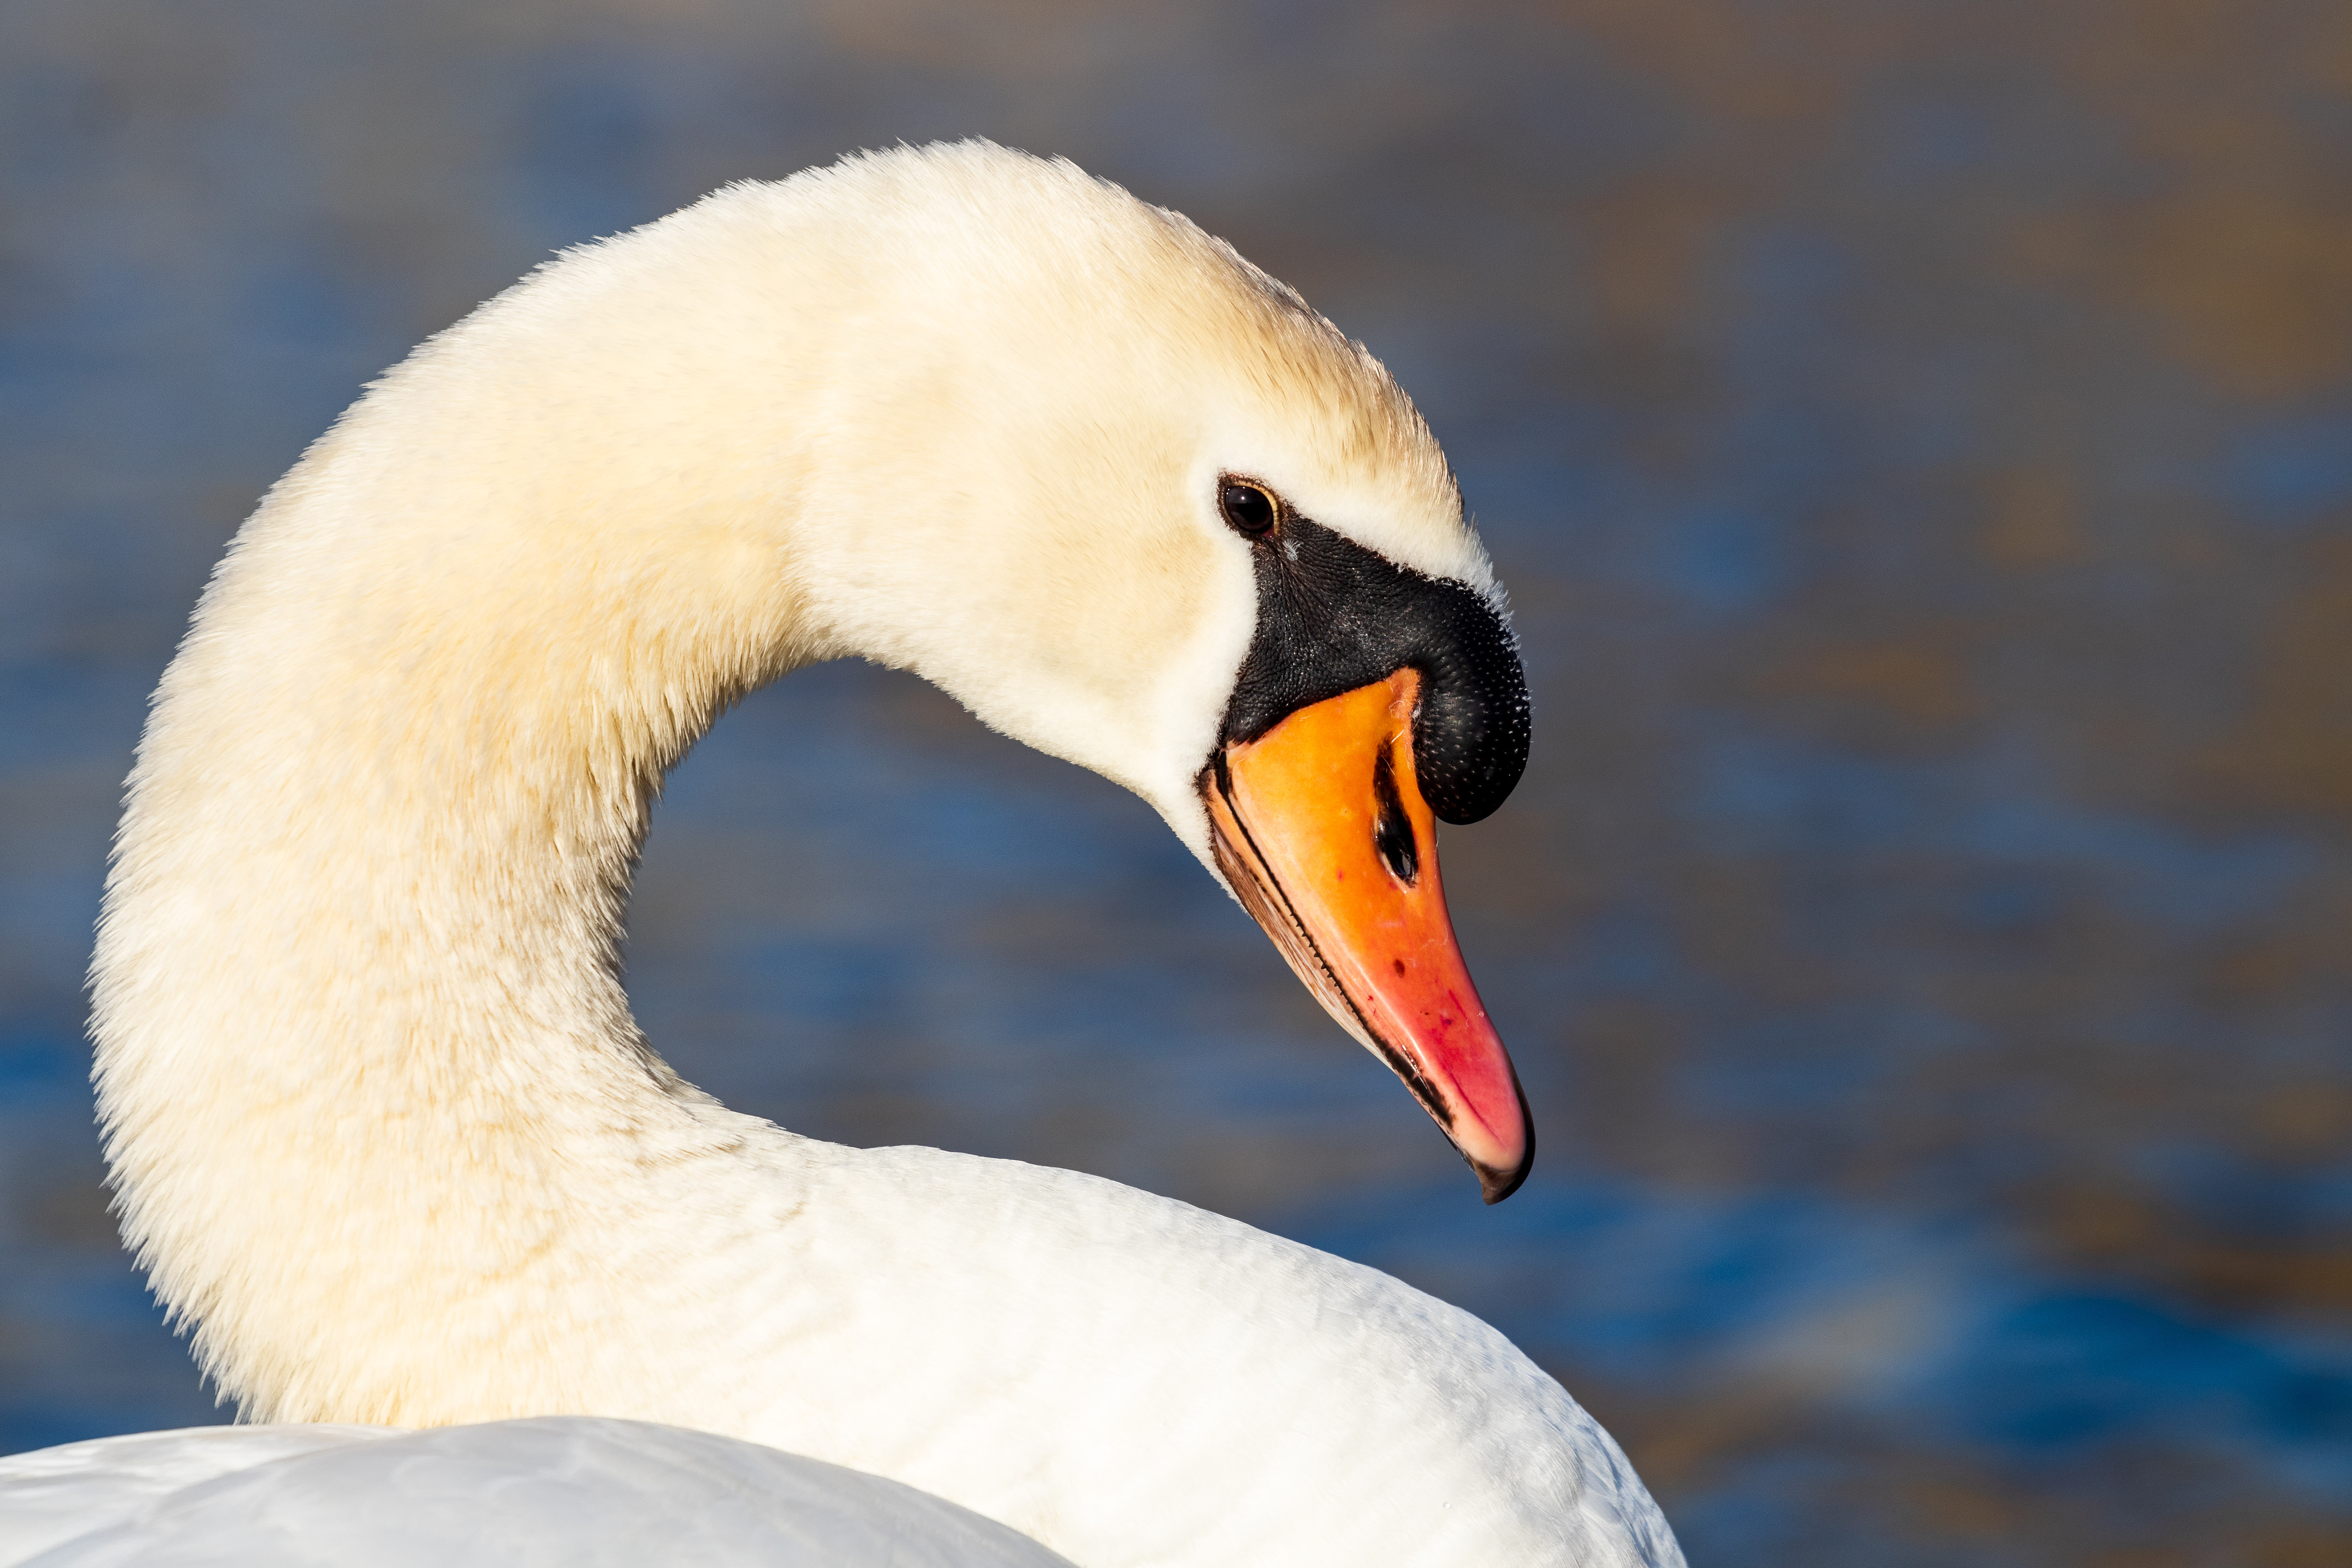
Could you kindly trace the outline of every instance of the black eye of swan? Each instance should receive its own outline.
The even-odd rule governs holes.
[[[1275,526],[1279,515],[1279,506],[1270,492],[1256,484],[1228,479],[1220,486],[1219,501],[1223,518],[1234,529],[1250,538],[1263,537]]]

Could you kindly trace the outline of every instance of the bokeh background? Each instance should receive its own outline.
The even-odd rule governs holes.
[[[973,134],[1071,158],[1227,236],[1388,359],[1444,438],[1517,605],[1539,711],[1535,759],[1511,805],[1444,846],[1463,937],[1538,1110],[1538,1173],[1491,1213],[1406,1093],[1323,1018],[1254,928],[1130,797],[994,736],[910,679],[854,665],[802,673],[731,715],[671,781],[632,913],[631,987],[648,1031],[687,1074],[738,1105],[848,1142],[921,1142],[1097,1171],[1384,1267],[1500,1324],[1620,1434],[1701,1565],[1960,1564],[2315,1567],[2352,1562],[2352,10],[2337,0],[1636,0],[1104,6],[1024,0],[409,0],[403,5],[7,0],[0,18],[0,1450],[221,1417],[115,1245],[88,1118],[80,979],[114,802],[150,689],[211,562],[260,491],[380,367],[558,247],[646,221],[730,179],[782,175],[853,148]]]

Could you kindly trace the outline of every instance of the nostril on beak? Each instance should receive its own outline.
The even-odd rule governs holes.
[[[1382,748],[1376,762],[1374,782],[1377,813],[1373,832],[1376,850],[1391,873],[1408,887],[1413,884],[1418,875],[1418,851],[1412,824],[1405,811],[1395,777],[1391,748]]]

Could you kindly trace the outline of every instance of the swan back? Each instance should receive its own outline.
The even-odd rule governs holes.
[[[624,1420],[542,1417],[411,1433],[357,1426],[200,1428],[79,1444],[0,1463],[0,1563],[38,1568],[637,1568],[656,1563],[690,1563],[712,1568],[1069,1568],[1067,1561],[1005,1526],[886,1479],[714,1435]]]

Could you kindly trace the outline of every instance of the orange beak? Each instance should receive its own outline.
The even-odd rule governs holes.
[[[1533,1158],[1533,1128],[1515,1071],[1471,981],[1451,926],[1438,870],[1433,817],[1416,785],[1411,736],[1421,676],[1406,670],[1297,711],[1254,742],[1225,748],[1201,778],[1218,868],[1301,978],[1339,1024],[1399,1073],[1478,1174],[1486,1203],[1498,1203],[1523,1183]]]

